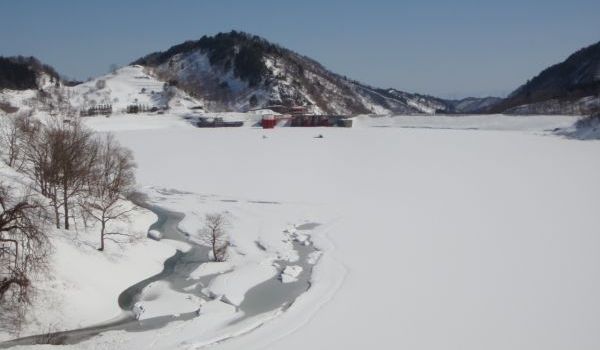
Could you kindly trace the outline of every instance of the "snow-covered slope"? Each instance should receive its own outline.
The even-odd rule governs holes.
[[[36,90],[31,89],[25,90],[12,90],[7,89],[3,90],[0,90],[0,116],[30,110],[37,104],[38,95]]]
[[[77,109],[85,109],[100,105],[112,105],[114,111],[119,112],[124,111],[129,105],[139,105],[161,109],[168,107],[173,109],[182,108],[202,107],[202,102],[195,99],[180,90],[157,78],[138,65],[133,65],[121,68],[110,74],[96,78],[85,83],[68,88],[71,102]]]

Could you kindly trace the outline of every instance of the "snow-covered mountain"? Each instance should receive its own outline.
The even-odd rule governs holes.
[[[32,109],[51,111],[68,105],[78,112],[111,106],[113,113],[125,112],[130,106],[139,106],[151,110],[176,109],[215,112],[229,111],[242,112],[277,106],[308,106],[310,112],[318,114],[377,114],[381,115],[398,114],[475,113],[495,102],[495,98],[477,99],[473,98],[456,101],[392,89],[384,89],[370,86],[332,72],[314,60],[253,35],[232,31],[174,46],[163,52],[155,52],[137,60],[130,65],[83,83],[75,84],[63,81],[53,69],[32,58],[12,59],[6,63],[12,67],[3,70],[0,64],[0,113]],[[14,64],[24,65],[26,74],[15,74]]]
[[[524,114],[589,114],[600,109],[600,42],[578,51],[563,62],[548,68],[503,99],[492,97],[449,100],[392,89],[384,89],[370,86],[332,72],[314,60],[253,35],[233,31],[176,45],[163,52],[152,53],[135,61],[130,65],[82,84],[73,84],[63,81],[53,69],[33,58],[0,58],[0,114],[35,108],[50,111],[67,102],[78,110],[110,105],[113,111],[119,112],[136,105],[158,110],[166,109],[199,110],[210,112],[234,111],[241,112],[273,107],[308,106],[310,112],[318,114],[380,114],[466,114],[489,113]]]
[[[311,106],[313,113],[352,114],[370,113],[381,114],[401,113],[406,114],[432,114],[438,111],[449,111],[449,105],[442,100],[427,96],[403,92],[392,89],[386,90],[371,87],[331,72],[314,60],[252,35],[233,31],[229,33],[223,33],[174,46],[163,52],[152,53],[135,61],[134,64],[146,67],[160,79],[169,82],[199,99],[203,100],[209,110],[224,111],[244,111],[276,105],[292,106],[299,105]]]
[[[492,107],[489,111],[494,112],[501,112],[509,114],[588,114],[600,109],[600,42],[577,51],[561,63],[551,66],[532,79],[518,88],[500,103]]]

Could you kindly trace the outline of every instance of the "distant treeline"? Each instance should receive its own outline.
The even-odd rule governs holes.
[[[200,50],[208,56],[211,65],[216,66],[220,66],[226,70],[233,69],[235,76],[249,83],[250,86],[256,86],[262,81],[268,71],[263,58],[266,54],[272,54],[277,55],[282,53],[282,48],[265,40],[257,36],[241,32],[233,31],[228,33],[220,33],[212,37],[204,36],[200,39],[195,41],[188,41],[172,47],[166,51],[153,53],[139,59],[132,63],[147,66],[157,66],[166,62],[175,55],[196,50]]]

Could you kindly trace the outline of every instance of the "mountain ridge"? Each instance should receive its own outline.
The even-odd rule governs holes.
[[[510,114],[527,113],[537,114],[541,113],[562,114],[587,114],[592,113],[600,108],[600,41],[581,49],[570,55],[563,61],[548,67],[516,89],[498,104],[488,110],[492,113],[506,113]]]
[[[506,98],[490,97],[478,98],[470,97],[456,100],[440,98],[424,94],[406,92],[393,88],[381,88],[372,86],[333,72],[314,59],[283,47],[259,36],[237,31],[231,31],[184,42],[173,46],[164,51],[150,53],[132,62],[129,67],[141,66],[144,72],[131,73],[154,81],[147,90],[162,94],[145,98],[142,91],[127,93],[135,97],[127,104],[135,104],[142,100],[163,101],[172,94],[177,94],[184,105],[202,105],[205,111],[227,111],[242,112],[274,106],[307,106],[310,112],[317,114],[342,114],[346,115],[369,114],[490,114],[494,113],[515,114],[590,114],[600,109],[600,42],[578,50],[563,61],[545,69],[509,94]],[[0,57],[0,89],[25,90],[43,90],[53,85],[74,86],[80,84],[62,79],[56,70],[33,57]],[[88,101],[75,96],[81,106],[95,102],[113,103],[110,93],[106,90]],[[88,97],[94,95],[94,86],[74,90],[84,92]],[[132,75],[117,84],[129,82],[137,86],[141,83]],[[107,79],[98,76],[94,81]],[[165,84],[161,90],[157,84]]]

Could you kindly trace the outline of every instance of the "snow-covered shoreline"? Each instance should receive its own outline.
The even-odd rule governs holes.
[[[137,204],[154,212],[160,219],[150,227],[161,232],[164,244],[172,245],[171,240],[178,243],[178,252],[166,261],[163,272],[133,286],[119,295],[119,304],[123,310],[123,316],[97,325],[88,325],[84,328],[49,334],[45,333],[26,337],[0,344],[0,349],[9,346],[34,344],[47,338],[54,344],[67,344],[85,347],[98,341],[94,338],[109,332],[123,333],[135,340],[133,333],[147,332],[154,329],[167,328],[173,323],[189,322],[197,317],[210,320],[222,320],[211,326],[216,329],[204,336],[203,341],[218,341],[231,338],[240,332],[245,333],[260,326],[294,304],[297,298],[309,290],[312,266],[319,260],[312,257],[317,251],[312,248],[305,250],[312,245],[307,239],[306,233],[302,234],[302,240],[298,240],[295,231],[289,229],[285,230],[296,243],[290,253],[306,251],[294,259],[293,254],[281,258],[275,264],[282,274],[288,271],[288,266],[304,265],[294,276],[294,281],[286,281],[298,287],[282,286],[283,281],[270,274],[265,276],[272,283],[264,283],[252,264],[227,262],[221,263],[207,261],[208,249],[196,246],[186,233],[179,231],[177,225],[185,216],[176,212],[168,211],[144,200],[138,195]],[[228,284],[218,283],[219,274],[227,278]],[[148,190],[168,195],[171,190]],[[287,258],[292,259],[294,265],[288,265]],[[279,306],[275,300],[284,302]],[[233,326],[226,326],[225,321]],[[258,281],[251,276],[259,277]],[[217,267],[223,265],[224,269]]]

